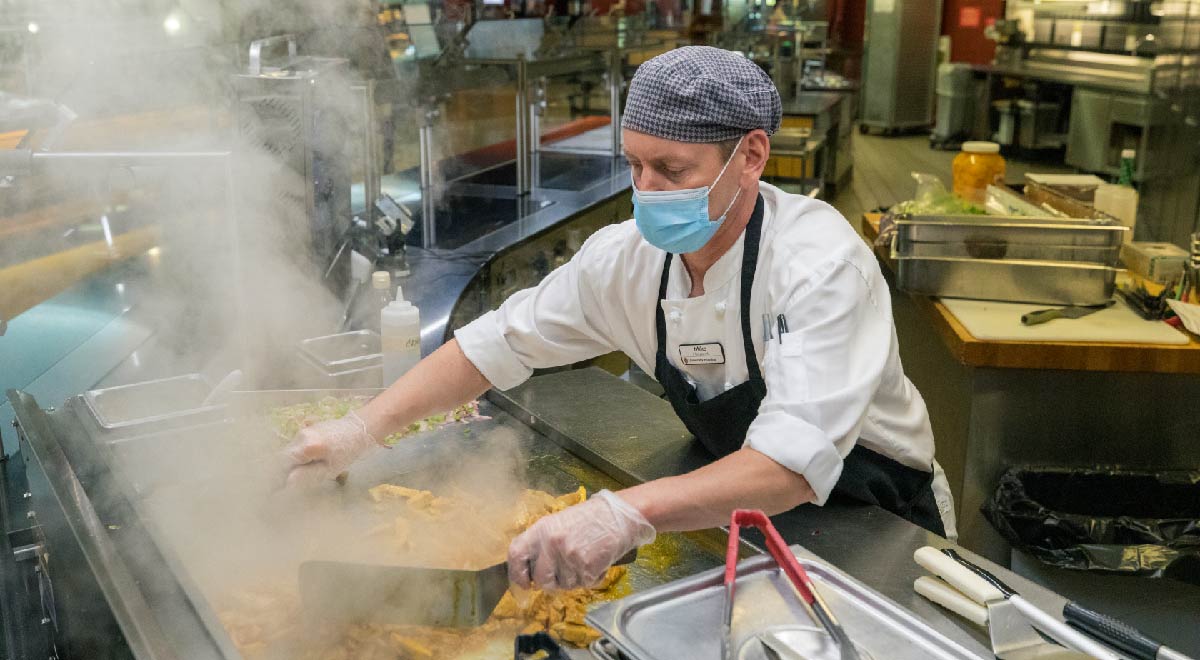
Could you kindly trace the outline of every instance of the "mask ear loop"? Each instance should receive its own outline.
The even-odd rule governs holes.
[[[745,135],[744,133],[736,145],[730,156],[726,162],[718,176],[709,187],[710,191],[723,176],[744,139]],[[737,192],[720,216],[715,219],[709,219],[713,222],[718,222],[723,221],[726,216],[740,196],[741,189],[739,187]]]
[[[736,202],[740,196],[741,189],[739,188],[736,193],[734,197],[726,208],[718,218],[709,220],[715,222],[719,222],[723,221],[732,207]]]
[[[709,187],[711,189],[723,176],[728,167],[731,163],[733,158],[736,154],[741,144],[744,140],[745,134],[740,138],[734,149],[716,178]]]

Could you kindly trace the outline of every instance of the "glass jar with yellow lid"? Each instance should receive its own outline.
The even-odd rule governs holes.
[[[985,202],[987,185],[1003,185],[1006,171],[1006,161],[1000,154],[1000,146],[995,142],[969,141],[962,144],[961,151],[954,159],[952,164],[953,192],[966,201],[981,204]]]

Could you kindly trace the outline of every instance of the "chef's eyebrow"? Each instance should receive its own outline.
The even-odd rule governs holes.
[[[656,158],[644,159],[640,159],[626,151],[622,150],[625,157],[631,163],[635,161],[644,165],[648,165],[655,169],[661,170],[665,169],[679,171],[690,169],[694,164],[685,159],[681,159],[675,156],[668,156]]]
[[[693,164],[685,160],[670,156],[662,158],[654,159],[651,162],[656,169],[685,170],[691,168]]]

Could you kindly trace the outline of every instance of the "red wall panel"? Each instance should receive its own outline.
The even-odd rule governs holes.
[[[975,64],[989,64],[994,56],[995,43],[984,37],[983,30],[993,22],[1004,17],[1004,0],[944,0],[943,7],[942,34],[951,36],[951,61]]]

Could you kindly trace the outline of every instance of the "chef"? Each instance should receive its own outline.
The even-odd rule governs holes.
[[[632,171],[634,219],[596,231],[567,264],[470,324],[365,407],[347,417],[303,429],[288,448],[290,483],[332,478],[394,430],[477,397],[490,388],[509,389],[525,381],[535,369],[564,365],[619,350],[658,380],[677,415],[714,460],[703,468],[615,492],[601,491],[583,503],[539,520],[510,544],[509,573],[515,584],[562,590],[594,583],[615,560],[663,532],[711,528],[727,523],[733,508],[752,508],[776,514],[810,502],[851,501],[877,505],[941,535],[954,536],[954,519],[948,485],[936,462],[927,406],[902,370],[887,285],[869,248],[839,213],[823,202],[786,193],[759,180],[769,157],[769,137],[781,124],[781,99],[768,75],[739,54],[701,45],[673,50],[643,63],[631,81],[622,126],[624,150]]]

